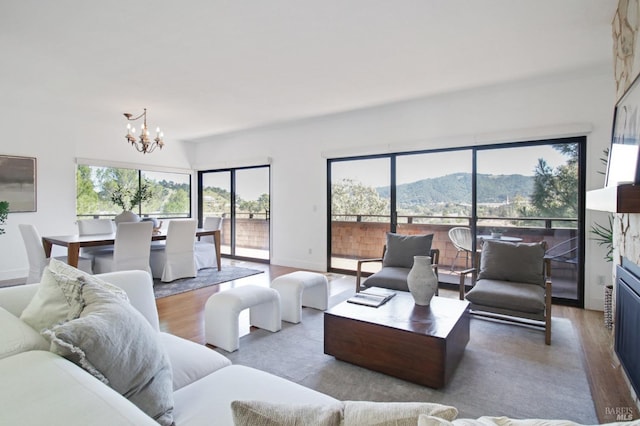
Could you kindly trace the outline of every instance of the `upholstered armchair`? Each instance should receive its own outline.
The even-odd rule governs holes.
[[[460,279],[460,299],[469,301],[472,314],[523,323],[541,328],[545,331],[545,344],[551,345],[551,292],[552,286],[549,274],[549,261],[545,258],[546,242],[530,243],[516,243],[488,240],[483,243],[476,280],[471,290],[465,293],[465,279],[468,274],[475,276],[476,268],[471,268],[461,272]]]
[[[425,235],[403,235],[392,233],[387,233],[387,239],[386,244],[383,248],[381,258],[361,259],[357,261],[356,288],[357,293],[364,287],[380,287],[403,291],[409,291],[407,283],[407,276],[413,265],[413,256],[419,255],[431,257],[432,263],[437,277],[438,273],[439,250],[431,248],[433,238],[433,234]],[[370,262],[382,262],[382,268],[377,272],[362,281],[362,265]]]

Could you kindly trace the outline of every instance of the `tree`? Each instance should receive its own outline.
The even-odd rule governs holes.
[[[389,216],[390,208],[388,200],[381,198],[375,188],[364,185],[351,179],[344,179],[338,183],[332,184],[331,211],[333,215],[374,215]]]
[[[522,216],[533,216],[567,218],[577,218],[578,208],[578,144],[559,144],[552,147],[568,157],[566,163],[553,169],[544,159],[540,158],[534,172],[534,185],[531,197],[531,207],[521,209]]]
[[[91,169],[89,166],[79,165],[77,169],[77,176],[76,180],[77,190],[77,214],[79,215],[97,213],[100,209],[99,207],[100,203],[100,198],[98,194],[95,190],[93,182],[91,178]]]
[[[173,191],[166,202],[163,207],[163,213],[173,213],[175,214],[188,212],[189,197],[186,191],[182,190]]]

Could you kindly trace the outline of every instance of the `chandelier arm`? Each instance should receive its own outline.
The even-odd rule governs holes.
[[[124,115],[127,119],[129,121],[134,121],[139,119],[143,117],[145,117],[145,125],[146,123],[146,115],[147,111],[145,107],[144,110],[145,111],[138,116],[134,118],[132,118],[132,114],[128,113],[124,113]]]

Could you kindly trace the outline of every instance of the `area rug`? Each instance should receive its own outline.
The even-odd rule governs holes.
[[[340,361],[323,353],[323,312],[305,307],[301,324],[283,323],[283,329],[276,333],[257,329],[241,338],[239,351],[232,353],[217,349],[234,363],[259,368],[342,400],[398,401],[427,401],[456,406],[459,411],[459,418],[475,418],[485,415],[528,418],[566,419],[585,424],[599,424],[583,364],[579,339],[570,321],[563,318],[553,318],[552,346],[544,345],[544,335],[541,331],[477,318],[471,318],[471,337],[461,361],[447,386],[438,390],[411,383]]]
[[[264,271],[254,269],[227,265],[223,265],[222,269],[219,271],[215,268],[202,269],[198,271],[198,276],[195,278],[178,279],[168,283],[161,282],[160,279],[154,279],[154,291],[156,299],[165,297],[181,293],[238,279],[261,273]]]

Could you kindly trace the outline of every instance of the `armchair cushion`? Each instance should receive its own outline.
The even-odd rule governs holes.
[[[383,267],[394,267],[411,268],[413,265],[413,256],[418,255],[429,256],[433,238],[433,234],[425,235],[403,235],[392,233],[387,233],[386,250],[383,259]]]
[[[407,276],[410,270],[409,268],[399,267],[385,267],[380,270],[366,279],[362,284],[366,287],[379,287],[402,291],[409,291],[407,283]]]
[[[545,248],[544,243],[513,243],[498,241],[487,240],[483,244],[478,280],[485,279],[498,280],[534,284],[544,287],[545,282],[544,271],[544,260]]]
[[[529,284],[487,279],[483,279],[477,281],[473,288],[466,294],[466,298],[474,305],[480,305],[493,308],[536,314],[544,313],[545,309],[545,289],[541,286]]]

